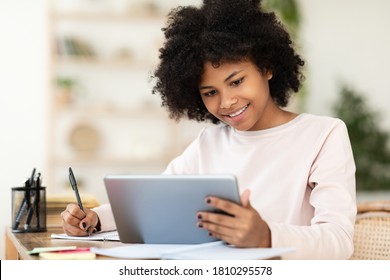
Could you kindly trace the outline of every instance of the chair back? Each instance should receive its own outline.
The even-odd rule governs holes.
[[[359,203],[357,216],[355,224],[354,243],[354,253],[350,259],[359,260],[390,260],[390,201],[373,201],[371,202]]]

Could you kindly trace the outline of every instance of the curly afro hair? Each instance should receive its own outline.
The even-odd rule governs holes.
[[[287,106],[291,94],[299,90],[303,76],[300,69],[305,63],[295,52],[289,35],[273,13],[267,13],[261,10],[260,0],[205,0],[200,8],[189,6],[184,7],[180,6],[172,10],[169,15],[166,27],[162,29],[165,36],[165,44],[160,50],[160,62],[153,74],[152,78],[156,80],[153,89],[153,94],[160,94],[162,99],[162,105],[168,109],[171,118],[178,120],[183,117],[198,121],[210,121],[215,124],[220,123],[218,119],[208,112],[202,101],[198,87],[205,61],[210,62],[216,67],[224,62],[237,62],[250,59],[261,71],[272,71],[273,77],[269,82],[271,97],[278,106],[283,107]]]

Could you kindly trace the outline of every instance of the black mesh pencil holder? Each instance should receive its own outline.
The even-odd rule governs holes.
[[[39,186],[41,187],[12,187],[12,231],[21,233],[26,232],[43,232],[47,230],[46,225],[46,187]]]

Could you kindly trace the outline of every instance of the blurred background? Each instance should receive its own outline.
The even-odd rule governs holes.
[[[163,171],[166,164],[189,144],[206,124],[186,121],[176,122],[170,120],[166,111],[160,107],[160,98],[150,93],[152,84],[149,78],[158,60],[158,50],[164,40],[161,31],[170,9],[179,5],[201,5],[201,0],[164,1],[160,0],[0,0],[0,121],[1,125],[0,148],[0,200],[1,204],[0,225],[0,258],[4,259],[4,230],[11,225],[11,187],[21,186],[34,168],[41,172],[48,196],[72,193],[68,178],[68,167],[71,166],[79,183],[81,195],[93,194],[99,203],[107,203],[102,177],[114,173],[139,174],[157,174]],[[263,0],[265,8],[276,12],[291,33],[298,51],[305,60],[305,85],[290,105],[290,110],[339,117],[347,123],[357,166],[358,200],[390,199],[389,105],[390,44],[389,19],[390,2],[385,0],[335,0],[321,1],[299,0]]]

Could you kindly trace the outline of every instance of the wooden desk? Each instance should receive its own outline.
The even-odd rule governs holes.
[[[63,233],[62,228],[58,227],[48,227],[48,232],[30,233],[13,233],[11,228],[7,228],[6,235],[6,260],[38,260],[40,256],[36,255],[29,255],[28,252],[34,248],[39,247],[49,247],[66,246],[89,247],[107,248],[121,246],[126,245],[120,242],[110,241],[84,241],[72,240],[52,239],[51,236],[52,233]],[[96,258],[99,259],[110,259],[110,258],[97,255]]]
[[[13,233],[11,228],[7,228],[6,235],[6,260],[39,260],[39,255],[31,255],[27,252],[38,247],[50,247],[69,246],[86,247],[109,248],[129,245],[115,241],[82,241],[76,240],[54,239],[50,238],[52,233],[64,233],[61,227],[48,227],[48,232],[32,233]],[[111,259],[118,259],[99,255],[96,255],[96,259],[100,259],[104,260]],[[273,259],[280,259],[280,257],[270,258]]]

